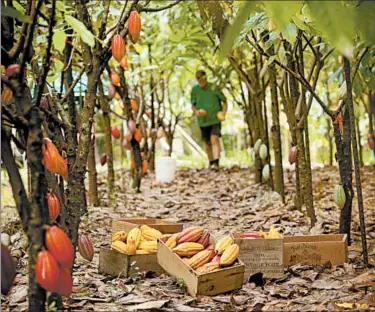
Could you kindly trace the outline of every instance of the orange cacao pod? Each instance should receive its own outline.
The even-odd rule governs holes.
[[[100,156],[100,162],[103,167],[106,163],[107,161],[107,155],[108,154],[104,153]]]
[[[55,292],[62,296],[68,297],[71,295],[73,287],[73,280],[71,275],[69,269],[67,269],[62,267],[60,268],[59,277],[59,281],[56,289]]]
[[[115,87],[111,84],[109,84],[108,89],[108,93],[107,95],[109,99],[113,99],[115,97],[116,93]]]
[[[60,213],[60,203],[58,198],[56,194],[50,193],[48,193],[47,196],[47,200],[49,211],[50,218],[55,222]]]
[[[177,243],[180,244],[186,242],[197,242],[200,238],[204,230],[203,228],[197,227],[189,227],[181,232],[179,236],[177,238]]]
[[[4,87],[2,91],[1,98],[1,100],[3,104],[8,104],[12,102],[13,98],[13,93],[11,89],[7,87]]]
[[[111,126],[110,130],[113,137],[117,139],[120,138],[120,132],[117,127],[115,127]]]
[[[74,248],[67,234],[61,229],[57,226],[52,226],[47,229],[45,239],[46,245],[48,250],[60,265],[66,268],[71,268],[73,264],[74,256]]]
[[[112,71],[110,75],[110,77],[111,81],[114,86],[120,86],[120,77],[116,72]]]
[[[59,266],[56,260],[50,252],[45,250],[38,252],[36,263],[35,272],[36,276],[36,280],[40,285],[42,287],[46,290],[51,292],[55,291],[58,285],[59,281],[59,273],[60,271]]]
[[[203,233],[197,242],[198,243],[202,244],[204,247],[205,249],[209,244],[210,235],[208,231],[204,231]]]
[[[134,112],[138,112],[138,104],[136,100],[135,99],[131,99],[130,102],[131,107]]]
[[[15,265],[12,258],[10,253],[7,247],[2,244],[1,245],[1,293],[6,296],[9,292],[13,284],[16,273],[15,269]]]
[[[68,173],[67,162],[60,154],[57,148],[51,140],[47,138],[45,138],[42,147],[43,158],[42,162],[46,169],[52,173],[56,174],[60,174],[66,181],[68,178]]]
[[[141,26],[141,20],[140,16],[138,12],[134,10],[130,14],[128,22],[128,27],[130,38],[133,43],[136,43],[140,36]]]
[[[189,263],[188,263],[191,268],[195,270],[196,269],[209,262],[212,257],[211,257],[214,252],[213,250],[203,250],[194,255],[191,259],[190,257]]]
[[[128,61],[125,55],[121,60],[120,64],[123,69],[129,69],[129,66]]]
[[[93,246],[91,241],[88,236],[83,235],[82,234],[78,240],[78,249],[82,257],[91,262],[93,258],[94,254],[94,251]]]
[[[295,163],[297,159],[297,146],[293,146],[290,151],[289,154],[288,158],[289,162],[291,165]]]
[[[113,38],[111,42],[111,44],[112,56],[120,63],[125,54],[125,41],[121,36],[120,34],[116,34]]]
[[[134,136],[135,140],[137,140],[139,142],[142,140],[143,136],[142,132],[140,128],[137,128],[135,131]]]

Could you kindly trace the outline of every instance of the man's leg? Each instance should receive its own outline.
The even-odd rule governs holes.
[[[202,127],[201,130],[202,138],[205,144],[205,147],[206,153],[208,157],[210,165],[211,166],[213,161],[213,157],[212,146],[210,140],[211,131],[211,127],[210,126],[208,127]]]
[[[205,149],[211,166],[212,161],[214,160],[213,155],[212,145],[211,142],[209,142],[205,141]]]
[[[212,126],[210,140],[212,147],[213,160],[213,164],[217,167],[219,167],[220,149],[220,144],[221,128],[221,124],[217,124],[217,125]]]

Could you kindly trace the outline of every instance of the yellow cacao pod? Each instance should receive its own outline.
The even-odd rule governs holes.
[[[199,274],[203,274],[212,272],[216,270],[220,267],[218,262],[209,262],[200,267],[196,269],[196,272]]]
[[[128,251],[127,244],[123,243],[125,242],[118,241],[114,241],[116,242],[112,242],[111,247],[112,249],[117,251],[121,253],[128,254]]]
[[[230,236],[225,236],[218,241],[215,246],[215,253],[219,255],[223,254],[224,250],[233,244],[233,238]]]
[[[170,248],[171,249],[172,249],[177,246],[177,240],[176,242],[177,235],[173,235],[166,241],[165,245],[166,243],[166,246]]]
[[[140,228],[142,237],[147,241],[155,241],[162,236],[162,233],[159,231],[146,225],[142,225]]]
[[[200,251],[204,250],[204,246],[198,243],[192,242],[186,242],[176,246],[176,247],[172,249],[173,251],[174,252],[181,257],[189,257],[194,255]]]
[[[191,259],[190,257],[189,263],[190,267],[195,270],[196,269],[207,263],[211,260],[211,257],[214,252],[211,250],[203,250],[194,255]]]
[[[137,251],[136,249],[136,254],[139,255],[149,254],[149,252],[145,250],[142,250],[138,249]]]
[[[232,245],[225,249],[225,250],[220,259],[220,266],[229,266],[233,264],[236,260],[239,254],[239,246],[236,244],[232,244]]]
[[[138,248],[140,250],[144,250],[150,253],[156,253],[157,251],[157,241],[145,241],[140,244]]]
[[[134,228],[129,231],[127,239],[127,243],[129,244],[129,242],[134,241],[135,248],[134,251],[135,252],[136,248],[137,250],[140,243],[141,237],[141,230],[138,228]]]
[[[125,231],[118,231],[114,233],[112,237],[112,242],[118,241],[125,242],[126,242],[127,234]]]
[[[173,235],[171,234],[164,234],[158,239],[161,241],[165,243],[166,243],[168,239]]]
[[[135,244],[137,243],[132,239],[130,239],[128,238],[127,248],[127,252],[129,255],[133,255],[137,253],[136,252],[137,248]]]

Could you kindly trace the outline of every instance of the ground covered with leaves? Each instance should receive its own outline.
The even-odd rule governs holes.
[[[241,290],[212,297],[200,296],[193,298],[187,294],[182,283],[166,275],[158,276],[145,272],[134,278],[116,278],[98,274],[99,249],[110,245],[112,220],[127,217],[142,217],[161,218],[171,221],[182,223],[186,226],[200,225],[208,229],[217,237],[233,232],[249,230],[268,230],[272,224],[285,235],[338,233],[339,210],[333,201],[333,188],[339,181],[338,171],[335,167],[313,170],[315,207],[318,220],[316,226],[310,229],[309,222],[302,212],[294,209],[294,173],[289,171],[285,172],[287,193],[286,204],[282,203],[277,193],[269,191],[267,186],[254,184],[253,174],[250,170],[234,167],[216,172],[205,170],[179,171],[175,181],[170,184],[155,184],[152,174],[144,179],[141,195],[122,189],[119,176],[114,203],[110,208],[104,176],[101,185],[101,207],[89,207],[89,217],[84,217],[81,226],[81,233],[89,235],[94,244],[95,256],[90,264],[79,255],[74,266],[74,284],[73,293],[69,299],[64,299],[65,306],[70,310],[103,311],[184,311],[188,312],[211,311],[309,311],[375,309],[375,270],[363,267],[356,196],[353,203],[352,244],[349,248],[349,263],[339,266],[326,265],[319,267],[296,265],[286,269],[284,278],[276,280],[265,280],[262,286],[246,282]],[[14,218],[6,218],[6,224],[2,223],[2,232],[9,233],[11,253],[18,259],[15,285],[7,297],[2,296],[2,310],[27,311],[27,241],[21,231],[14,208]],[[366,167],[361,171],[365,210],[369,257],[369,263],[375,266],[375,167]]]

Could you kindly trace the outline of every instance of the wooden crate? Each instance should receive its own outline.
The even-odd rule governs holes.
[[[183,279],[189,293],[194,297],[198,295],[206,295],[211,296],[231,291],[242,288],[244,271],[244,264],[239,260],[239,264],[231,267],[221,269],[210,273],[202,274],[198,274],[185,263],[179,256],[172,252],[162,241],[158,240],[158,248],[157,257],[159,265],[169,274],[174,277]]]
[[[101,248],[99,255],[99,272],[113,276],[121,276],[125,277],[132,276],[138,272],[151,271],[157,274],[165,273],[158,263],[156,254],[140,255],[126,255],[118,252],[107,247],[108,248]],[[123,219],[119,220],[113,220],[112,225],[112,235],[118,231],[124,231],[128,232],[135,227],[139,227],[144,224],[149,225],[149,226],[158,230],[164,234],[171,234],[179,232],[183,230],[183,225],[174,223],[159,219]]]
[[[244,239],[240,237],[240,233],[236,233],[232,235],[235,243],[239,245],[240,250],[239,259],[244,263],[245,269],[244,280],[247,281],[251,275],[261,272],[265,278],[280,278],[284,276],[283,253],[283,239]]]
[[[166,234],[176,233],[183,230],[183,225],[181,224],[169,222],[165,220],[153,218],[144,219],[138,218],[127,218],[129,219],[112,220],[112,234],[118,231],[124,231],[128,232],[132,229],[136,227],[140,227],[142,225],[147,225],[151,227],[160,231],[161,233]]]
[[[284,236],[284,266],[287,267],[298,263],[306,265],[323,265],[325,262],[330,261],[332,265],[339,265],[348,261],[347,234],[331,234],[327,235],[297,236]]]

